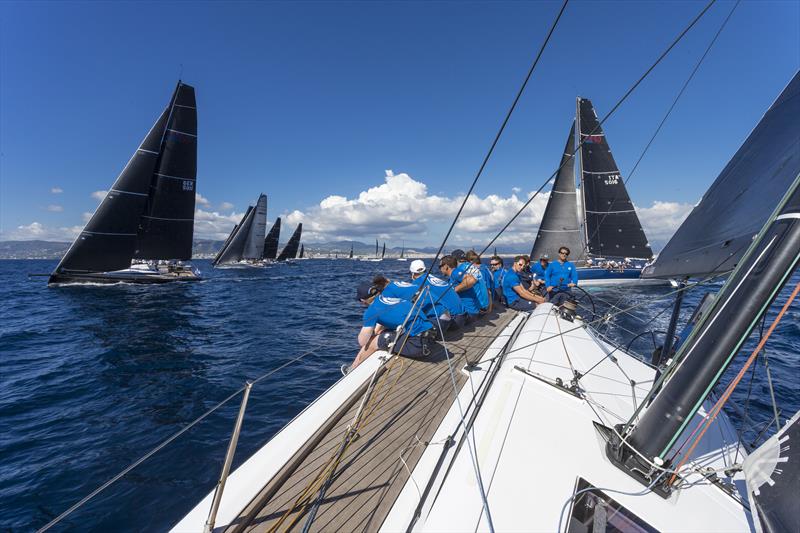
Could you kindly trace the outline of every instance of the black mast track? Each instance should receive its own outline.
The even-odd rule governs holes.
[[[54,283],[56,274],[72,271],[85,273],[90,272],[105,272],[129,268],[134,254],[138,225],[141,216],[145,210],[152,176],[157,163],[162,138],[166,129],[169,111],[176,94],[173,94],[169,105],[160,115],[111,187],[91,218],[63,257],[54,271],[50,281]]]
[[[274,259],[277,257],[281,225],[281,218],[278,217],[266,236],[264,241],[263,258],[266,259]]]
[[[162,138],[157,164],[152,176],[146,210],[140,220],[134,258],[143,259],[172,259],[191,260],[196,188],[197,128],[196,100],[194,88],[179,81],[170,106],[168,122]]]
[[[589,254],[610,257],[631,257],[651,259],[653,254],[610,149],[608,142],[590,100],[577,98],[581,168],[581,188],[587,249]]]
[[[302,233],[302,223],[300,223],[282,251],[276,260],[281,261],[295,258],[297,255]]]
[[[559,247],[566,246],[577,253],[572,260],[579,260],[583,257],[577,254],[583,249],[583,242],[577,214],[577,196],[575,184],[574,154],[575,150],[575,123],[573,122],[569,134],[556,178],[531,252],[531,258],[538,258],[545,253],[554,258]]]

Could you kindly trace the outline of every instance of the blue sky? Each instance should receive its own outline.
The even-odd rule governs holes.
[[[198,237],[223,234],[262,190],[269,195],[269,219],[280,214],[309,225],[309,240],[378,235],[415,244],[436,244],[459,196],[466,190],[561,2],[505,3],[339,2],[265,3],[237,2],[100,2],[1,3],[0,10],[0,238],[44,238],[67,241],[98,203],[91,193],[108,188],[168,100],[178,76],[197,88],[199,127],[198,191],[208,203],[199,203]],[[471,219],[458,230],[456,239],[477,243],[548,177],[558,163],[578,95],[590,98],[602,116],[701,8],[700,2],[571,2],[569,6],[479,186]],[[664,240],[710,184],[800,64],[800,2],[742,2],[628,188],[652,240]],[[604,127],[624,177],[733,3],[720,0]],[[509,242],[529,242],[542,203],[510,230]],[[401,177],[385,182],[387,168]]]

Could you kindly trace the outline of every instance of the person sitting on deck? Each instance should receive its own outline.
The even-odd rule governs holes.
[[[520,255],[515,257],[514,262],[509,270],[505,274],[502,285],[504,298],[507,306],[513,309],[521,311],[531,311],[535,308],[537,304],[545,302],[545,298],[526,289],[523,284],[519,276],[526,264],[525,257]]]
[[[576,266],[567,260],[570,253],[569,248],[561,246],[558,252],[558,260],[550,263],[545,273],[546,289],[549,301],[555,305],[559,305],[571,297],[571,289],[578,284],[578,276]]]
[[[526,290],[530,290],[533,284],[534,276],[533,272],[531,270],[531,259],[527,254],[522,256],[525,261],[525,266],[518,274],[519,277],[523,285]]]
[[[424,281],[428,290],[420,293],[420,298],[423,298],[423,311],[431,322],[441,327],[443,333],[449,328],[462,327],[466,321],[466,316],[462,300],[454,290],[449,281],[430,274],[426,278],[425,274],[427,269],[423,260],[413,260],[409,268],[411,274],[413,286],[418,289]]]
[[[362,283],[357,290],[357,299],[363,304],[368,306],[363,315],[363,326],[358,336],[358,341],[361,349],[350,366],[342,365],[342,373],[347,374],[379,349],[411,358],[425,357],[430,355],[432,339],[435,334],[432,325],[412,302],[399,298],[384,296],[382,292],[388,283],[387,279],[379,276],[371,283]]]
[[[479,282],[473,274],[466,272],[466,268],[461,265],[470,266],[466,263],[459,264],[456,258],[452,255],[446,255],[440,259],[439,269],[444,275],[449,277],[449,281],[454,287],[453,289],[461,299],[468,320],[476,318],[482,309],[475,286]],[[455,252],[460,252],[460,250],[456,250]]]
[[[497,256],[493,256],[490,260],[489,266],[493,280],[493,285],[495,289],[493,296],[496,301],[503,302],[502,284],[506,271],[503,267],[503,261],[501,257]]]
[[[546,270],[549,265],[549,255],[545,254],[542,254],[537,263],[531,265],[531,271],[533,274],[533,279],[531,287],[531,291],[537,292],[544,296],[545,290],[545,274]]]
[[[482,264],[480,256],[472,249],[465,254],[466,261],[471,264],[471,267],[467,270],[474,275],[476,269],[480,275],[478,278],[479,284],[483,285],[486,296],[485,302],[481,302],[486,309],[486,312],[491,312],[493,299],[492,296],[493,289],[491,272],[489,270],[487,266]]]

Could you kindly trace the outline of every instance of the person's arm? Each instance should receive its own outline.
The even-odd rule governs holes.
[[[576,286],[578,282],[578,276],[577,269],[573,264],[573,268],[571,269],[570,278],[570,283],[568,283],[568,286],[571,287]]]
[[[542,303],[546,300],[544,298],[528,291],[521,285],[513,286],[513,290],[523,299],[537,303]]]
[[[358,336],[358,341],[360,346],[362,347],[366,346],[375,334],[375,327],[368,327],[364,326],[361,330]]]
[[[552,279],[553,269],[552,265],[549,265],[545,272],[545,280],[546,288],[547,292],[551,292],[553,290],[554,286],[552,282]]]
[[[474,286],[477,282],[476,278],[470,274],[465,274],[461,282],[453,288],[457,292],[461,292],[470,288]]]

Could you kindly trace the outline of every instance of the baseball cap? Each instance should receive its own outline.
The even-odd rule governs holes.
[[[549,255],[547,254],[543,254],[540,256],[540,260],[544,259],[545,260],[549,260]]]
[[[358,285],[357,290],[357,300],[361,301],[366,300],[379,292],[377,288],[370,282],[363,282]]]
[[[450,255],[456,259],[458,261],[463,261],[465,256],[465,252],[460,249],[456,249],[452,251]]]
[[[409,270],[411,273],[416,274],[424,272],[426,268],[424,261],[418,259],[414,260],[410,263]]]

